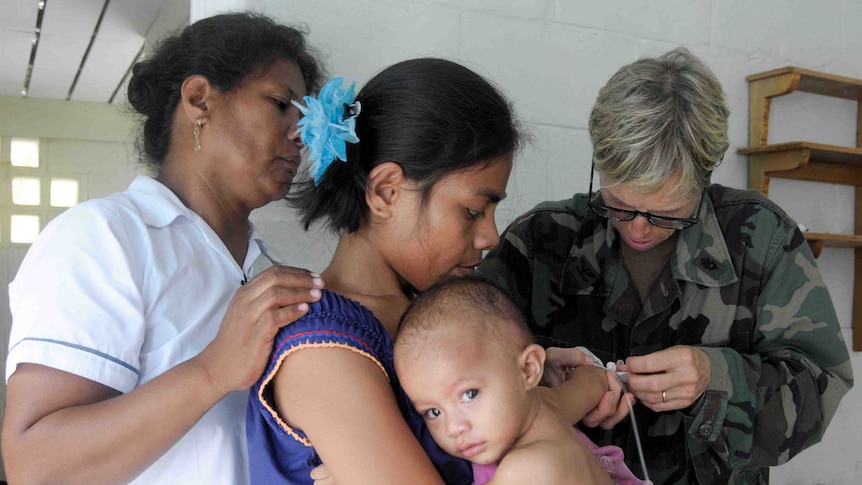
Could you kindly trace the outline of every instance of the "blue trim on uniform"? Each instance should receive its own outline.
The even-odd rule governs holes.
[[[128,369],[138,375],[140,375],[140,371],[129,364],[122,361],[100,351],[75,344],[52,339],[38,338],[24,338],[9,349],[9,353],[22,342],[29,341],[46,342],[65,346],[93,354],[120,365]]]

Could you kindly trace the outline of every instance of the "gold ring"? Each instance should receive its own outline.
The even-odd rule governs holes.
[[[662,391],[662,402],[665,403],[667,402],[667,391],[665,390],[666,391]]]

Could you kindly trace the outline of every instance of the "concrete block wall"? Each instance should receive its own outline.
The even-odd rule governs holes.
[[[591,149],[586,127],[588,115],[600,87],[621,66],[644,56],[656,56],[678,45],[689,48],[712,68],[724,86],[732,113],[730,121],[730,148],[713,181],[738,188],[747,186],[747,159],[735,153],[737,148],[747,145],[748,95],[746,75],[788,65],[794,65],[862,79],[862,2],[851,0],[767,0],[756,2],[745,0],[606,0],[598,3],[569,0],[284,0],[210,1],[202,9],[207,15],[229,8],[249,8],[267,13],[286,23],[306,23],[312,41],[325,54],[331,74],[356,80],[359,87],[379,69],[397,61],[418,56],[438,56],[457,60],[492,79],[507,92],[535,140],[517,159],[507,198],[497,211],[501,231],[512,219],[542,200],[564,198],[587,189]],[[855,484],[862,480],[862,418],[862,385],[847,395],[822,442],[772,472],[773,484]],[[801,92],[774,100],[770,141],[807,140],[853,146],[856,138],[856,103]],[[853,233],[853,187],[775,179],[769,195],[802,224],[815,231]],[[275,204],[255,212],[255,220],[290,263],[322,270],[334,245],[334,237],[319,230],[304,234],[288,211]],[[852,250],[825,249],[818,263],[834,300],[849,343],[852,305]],[[853,353],[855,375],[862,376],[862,354]]]

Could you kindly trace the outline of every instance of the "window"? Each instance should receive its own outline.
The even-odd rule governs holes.
[[[35,139],[19,138],[13,138],[11,141],[11,165],[14,167],[26,167],[37,168],[40,166],[39,159],[39,140]]]
[[[40,157],[40,140],[28,138],[0,138],[0,160],[6,160],[0,166],[0,182],[3,186],[0,190],[0,245],[13,244],[29,244],[35,241],[44,224],[67,208],[76,205],[81,197],[81,183],[79,178],[49,173],[49,169]]]
[[[11,229],[10,234],[10,241],[14,243],[33,243],[40,232],[40,217],[37,215],[24,215],[12,214],[10,224]]]
[[[71,207],[78,203],[79,199],[79,183],[77,179],[52,178],[50,188],[50,205],[53,207],[62,207],[66,208]]]
[[[12,185],[12,203],[15,205],[32,206],[36,206],[40,205],[41,195],[41,179],[37,177],[17,177],[13,176],[11,181]]]

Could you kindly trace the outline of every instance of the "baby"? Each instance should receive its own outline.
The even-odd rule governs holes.
[[[477,483],[508,484],[540,483],[545,484],[612,484],[610,476],[578,433],[567,420],[560,398],[550,389],[538,385],[542,376],[545,357],[545,349],[535,344],[520,312],[497,287],[476,278],[447,279],[426,290],[413,302],[402,318],[394,349],[395,368],[401,384],[419,413],[423,416],[436,443],[446,452],[473,462]],[[481,482],[478,465],[491,464],[500,462],[490,482]],[[600,388],[595,401],[602,396]]]

